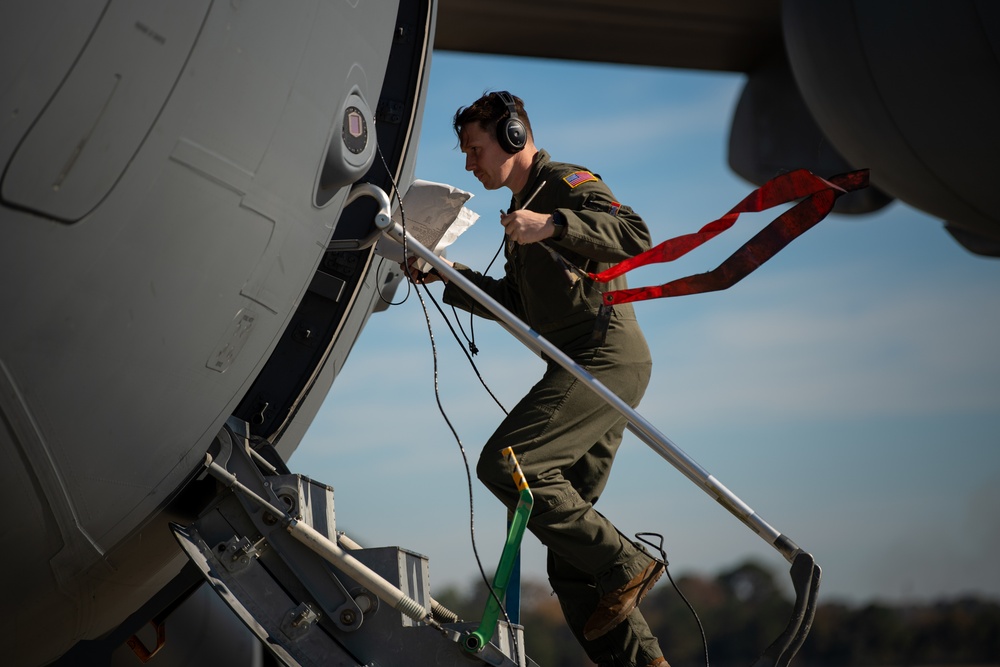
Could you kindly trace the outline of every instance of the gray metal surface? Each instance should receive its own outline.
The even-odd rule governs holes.
[[[379,141],[393,177],[405,186],[411,178],[433,26],[433,5],[424,1],[345,3],[334,0],[307,0],[290,6],[259,2],[14,0],[0,4],[0,313],[0,458],[6,462],[0,500],[26,508],[5,522],[4,535],[20,544],[0,557],[0,583],[5,591],[0,639],[11,648],[10,664],[43,665],[82,640],[95,640],[122,622],[176,575],[185,561],[177,545],[164,542],[163,518],[230,414],[260,418],[253,435],[274,441],[283,457],[290,456],[374,306],[379,276],[368,252],[328,253],[330,238],[349,238],[368,213],[344,205],[350,184],[363,177],[391,188],[390,176],[375,157],[375,119],[380,116]],[[353,139],[353,149],[340,150],[345,124],[368,130]]]
[[[172,525],[172,531],[184,551],[217,593],[276,656],[290,666],[337,665],[341,666],[422,664],[446,667],[469,664],[526,665],[520,628],[516,628],[519,662],[512,660],[514,650],[505,625],[499,625],[495,642],[474,655],[465,651],[461,639],[472,624],[450,623],[442,626],[430,620],[429,564],[424,556],[395,547],[352,550],[348,556],[335,543],[333,489],[298,475],[272,475],[266,465],[262,471],[251,453],[248,440],[226,429],[206,462],[210,474],[221,482],[221,494],[190,526]],[[400,597],[419,612],[412,614],[398,604]],[[301,530],[313,537],[302,540]]]
[[[518,0],[490,3],[473,0],[441,0],[435,49],[448,50],[714,70],[748,71],[781,43],[780,0],[589,0],[585,2]]]

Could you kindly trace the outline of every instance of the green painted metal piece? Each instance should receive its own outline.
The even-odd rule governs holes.
[[[493,594],[488,597],[485,609],[480,624],[476,630],[465,636],[464,645],[468,652],[477,652],[487,645],[493,636],[500,613],[500,601],[504,595],[516,562],[521,542],[533,507],[533,496],[512,450],[508,447],[503,453],[513,465],[512,476],[520,492],[519,500],[511,517],[507,538],[492,585]]]

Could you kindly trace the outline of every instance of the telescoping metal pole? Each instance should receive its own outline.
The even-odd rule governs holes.
[[[366,186],[361,194],[374,197],[380,204],[380,211],[375,218],[375,225],[385,234],[405,247],[408,252],[429,263],[443,276],[455,283],[503,323],[511,333],[530,349],[553,360],[583,382],[627,419],[629,430],[729,511],[780,553],[792,564],[790,572],[796,597],[790,618],[783,632],[754,662],[753,667],[787,667],[809,633],[815,614],[821,570],[811,555],[768,524],[746,504],[631,407],[575,362],[406,232],[400,224],[392,221],[388,197],[375,186]]]
[[[579,379],[628,419],[629,430],[722,505],[778,551],[791,563],[802,550],[795,543],[768,524],[751,508],[634,409],[563,352],[481,290],[477,286],[406,232],[405,245],[407,251],[432,265],[440,274],[456,284],[506,325],[508,330],[530,349],[553,360]],[[383,232],[399,243],[403,243],[404,231],[401,225],[390,220],[383,228]]]

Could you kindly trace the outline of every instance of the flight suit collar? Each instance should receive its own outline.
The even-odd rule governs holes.
[[[511,210],[516,210],[521,208],[524,202],[534,192],[538,185],[541,174],[544,168],[552,159],[545,149],[539,149],[534,157],[529,175],[524,188],[512,197]]]

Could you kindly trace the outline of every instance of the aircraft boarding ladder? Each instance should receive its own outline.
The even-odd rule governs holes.
[[[464,623],[430,597],[426,557],[395,547],[363,549],[335,531],[332,488],[280,469],[251,447],[245,423],[231,418],[205,458],[205,471],[228,488],[189,526],[172,525],[177,540],[216,591],[279,659],[291,666],[382,667],[417,665],[439,667],[480,664],[502,667],[531,667],[535,664],[524,655],[522,628],[499,619],[499,606],[530,511],[531,498],[514,460],[514,481],[522,494],[481,624]],[[349,201],[366,195],[379,203],[374,226],[458,285],[491,312],[526,346],[563,366],[629,420],[627,428],[789,560],[796,598],[791,618],[780,636],[757,659],[753,667],[786,667],[806,637],[813,621],[821,571],[811,555],[780,533],[627,404],[566,355],[502,307],[392,221],[389,197],[374,184],[355,185]]]
[[[301,475],[278,469],[252,447],[245,422],[232,418],[218,435],[205,461],[205,472],[227,487],[191,526],[171,525],[176,539],[213,588],[274,655],[289,666],[386,667],[401,665],[528,667],[537,666],[524,655],[522,628],[498,618],[498,605],[488,605],[484,623],[466,623],[431,598],[427,557],[398,547],[362,548],[345,535],[336,534],[333,489]],[[516,552],[524,522],[516,539],[504,550]]]

